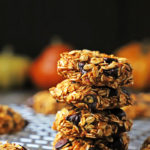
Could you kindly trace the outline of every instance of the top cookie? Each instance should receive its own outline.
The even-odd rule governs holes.
[[[104,86],[108,86],[113,88],[117,88],[119,86],[125,86],[130,85],[133,83],[132,74],[132,68],[128,62],[127,60],[128,59],[115,57],[114,55],[109,55],[98,52],[100,51],[80,50],[72,50],[74,51],[62,53],[61,56],[60,60],[58,62],[57,69],[59,74],[74,81],[83,82],[81,83],[87,85]]]

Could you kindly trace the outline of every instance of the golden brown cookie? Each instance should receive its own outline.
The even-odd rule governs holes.
[[[56,100],[50,95],[49,91],[43,91],[36,93],[33,97],[33,107],[36,112],[39,113],[46,114],[44,115],[50,114],[54,114],[59,110],[65,106],[65,104],[60,103],[56,102]]]
[[[81,109],[87,109],[92,111],[99,110],[107,109],[118,108],[132,104],[132,100],[130,97],[130,96],[127,91],[123,88],[119,88],[115,89],[108,87],[105,86],[101,87],[92,86],[82,85],[82,84],[78,82],[74,82],[68,79],[66,79],[57,85],[56,87],[50,88],[50,92],[54,99],[55,99],[59,102],[62,102],[73,105]]]
[[[120,135],[115,137],[111,137],[107,139],[91,139],[83,138],[85,139],[77,138],[67,138],[59,132],[56,136],[56,137],[53,144],[53,150],[127,150],[128,148],[129,138],[126,133],[124,133]]]
[[[65,52],[61,54],[61,58],[58,62],[57,69],[58,67],[58,73],[66,78],[68,78],[72,80],[73,81],[82,82],[82,84],[89,85],[102,86],[106,86],[114,88],[116,88],[120,86],[125,86],[130,85],[133,83],[132,74],[132,69],[130,65],[127,60],[128,59],[116,57],[113,55],[109,55],[98,52],[100,51],[80,50],[74,50],[70,52]]]
[[[27,124],[27,121],[22,118],[22,116],[11,108],[5,105],[0,105],[0,134],[3,134],[15,132],[22,130]]]
[[[5,144],[0,144],[0,150],[28,150],[24,147],[19,145],[12,143],[14,144],[7,143]]]
[[[96,113],[92,113],[87,110],[81,110],[77,108],[72,107],[68,107],[63,109],[56,114],[56,119],[53,125],[53,129],[58,131],[65,135],[66,136],[84,138],[84,137],[89,138],[101,138],[119,134],[125,132],[130,131],[130,130],[132,126],[132,121],[128,120],[123,110],[119,109],[119,108],[101,111],[97,111]]]
[[[133,119],[144,117],[150,117],[150,94],[148,93],[141,93],[139,94],[131,94],[131,98],[133,99],[133,104],[134,105],[130,106],[123,107],[123,109],[126,113],[128,117],[128,118]]]
[[[141,149],[139,150],[150,150],[150,137],[148,137],[144,142],[142,145]]]

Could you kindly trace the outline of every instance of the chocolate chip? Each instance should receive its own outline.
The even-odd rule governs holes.
[[[75,115],[67,116],[66,119],[67,120],[71,122],[77,126],[80,121],[80,114],[73,114]]]
[[[75,81],[71,81],[72,84],[78,83]]]
[[[79,62],[78,64],[80,72],[82,73],[82,75],[87,73],[88,72],[83,69],[85,64],[85,62]]]
[[[97,102],[93,102],[95,103],[89,104],[89,106],[92,112],[96,112],[97,111],[96,108]]]
[[[118,127],[118,131],[117,134],[119,135],[121,133],[126,132],[126,130],[125,126],[120,126],[122,127]]]
[[[90,147],[89,150],[103,150],[101,148],[95,147]]]
[[[25,120],[24,127],[26,127],[29,123],[29,121]]]
[[[105,57],[104,60],[105,62],[110,64],[110,63],[114,62],[112,61],[118,62],[117,59],[111,58],[109,58]]]
[[[93,113],[94,112],[96,111],[97,99],[95,95],[87,95],[84,99],[84,100],[87,104]]]
[[[55,146],[56,150],[59,150],[69,142],[68,139],[64,138],[66,139],[63,139],[57,142]]]
[[[102,72],[107,76],[111,76],[115,78],[119,77],[118,76],[118,68],[111,68],[113,69],[105,70]]]
[[[112,146],[113,150],[123,150],[124,149],[124,145],[122,139],[123,138],[118,138],[114,140],[114,143],[113,141],[111,148]]]
[[[7,110],[7,114],[12,117],[13,117],[14,114],[12,114],[14,113],[9,110]]]
[[[110,112],[115,115],[119,117],[119,119],[123,119],[121,118],[126,116],[125,112],[121,109],[117,108],[116,108],[115,109],[111,109]]]
[[[130,93],[127,91],[128,90],[122,87],[121,90],[122,88],[123,93],[124,93],[129,96],[130,96]]]
[[[109,97],[117,96],[118,94],[118,93],[117,89],[109,88],[110,89],[109,92]]]
[[[23,146],[22,146],[23,150],[28,150]]]

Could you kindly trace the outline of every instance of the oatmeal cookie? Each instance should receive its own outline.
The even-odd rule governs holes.
[[[65,106],[65,104],[60,103],[56,102],[56,100],[50,95],[49,91],[42,91],[37,93],[32,97],[33,99],[33,108],[37,113],[41,113],[46,115],[50,114],[54,114],[59,110]]]
[[[148,137],[144,142],[142,145],[141,149],[139,150],[150,150],[150,137]]]
[[[3,134],[15,132],[22,130],[27,124],[28,122],[22,118],[22,116],[18,113],[16,112],[11,108],[5,105],[0,105],[0,134]]]
[[[87,85],[104,86],[108,86],[114,88],[116,88],[120,86],[124,86],[131,85],[133,82],[132,72],[132,68],[128,62],[127,59],[123,58],[116,57],[113,55],[109,55],[98,52],[100,51],[80,50],[72,50],[74,51],[62,53],[61,56],[60,60],[58,61],[57,70],[58,68],[58,73],[66,78],[68,78],[72,80],[72,81],[76,81],[83,82],[81,83]]]
[[[120,136],[112,137],[105,139],[91,139],[83,138],[85,139],[75,138],[67,138],[59,132],[56,136],[56,137],[53,144],[53,150],[127,150],[128,148],[129,138],[126,133],[121,134]]]
[[[66,136],[74,137],[78,138],[78,137],[82,138],[86,137],[87,138],[101,138],[119,134],[128,131],[130,131],[132,124],[132,122],[126,118],[126,116],[123,110],[119,109],[119,108],[101,111],[97,111],[96,113],[92,113],[87,110],[81,110],[77,108],[71,107],[67,107],[58,112],[57,112],[55,121],[52,128],[62,133]]]
[[[148,93],[140,93],[138,94],[131,94],[132,100],[133,100],[133,104],[134,105],[130,106],[123,107],[123,109],[126,113],[128,117],[128,118],[132,119],[141,118],[147,117],[148,119],[150,116],[150,94]]]
[[[0,144],[0,150],[28,150],[24,147],[19,145],[12,143],[14,144],[7,143],[5,144]]]
[[[53,97],[59,102],[62,102],[73,105],[79,108],[83,109],[87,109],[92,111],[99,110],[107,109],[118,108],[132,104],[132,101],[129,94],[128,93],[125,89],[121,88],[114,89],[106,86],[100,87],[92,86],[82,85],[78,82],[74,82],[68,79],[66,79],[57,85],[56,87],[50,88],[50,92]]]

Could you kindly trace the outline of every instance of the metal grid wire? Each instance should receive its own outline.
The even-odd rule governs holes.
[[[56,132],[51,129],[52,124],[55,118],[55,116],[53,115],[45,116],[41,114],[35,114],[33,110],[30,108],[23,105],[19,106],[14,104],[10,106],[15,109],[17,111],[21,113],[23,117],[29,121],[29,125],[22,131],[12,135],[4,135],[0,136],[0,141],[3,142],[8,141],[13,143],[17,143],[23,146],[24,146],[30,150],[52,150],[52,143],[54,138],[56,134]],[[150,136],[150,120],[135,120],[134,123],[132,130],[129,134],[130,138],[130,141],[129,150],[139,150],[142,144],[146,137]]]

